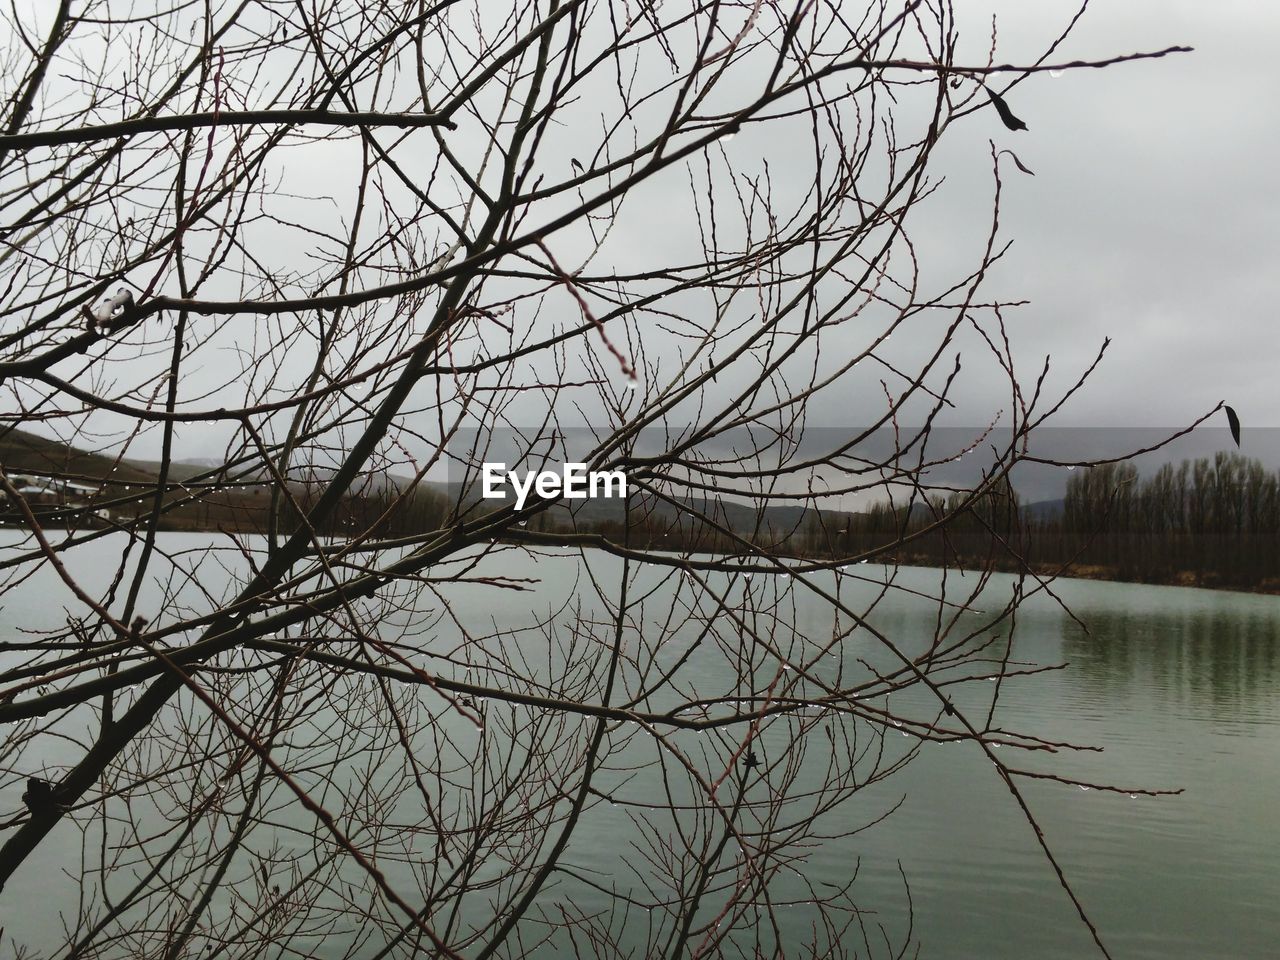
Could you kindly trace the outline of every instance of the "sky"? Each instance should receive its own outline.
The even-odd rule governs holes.
[[[1052,60],[1094,59],[1185,44],[1195,51],[1152,60],[1029,78],[1007,94],[1010,107],[1029,125],[1025,131],[1007,131],[992,109],[981,109],[950,128],[934,156],[933,171],[945,183],[912,217],[911,236],[934,291],[971,269],[989,222],[992,186],[990,144],[1013,151],[1034,177],[1002,165],[1001,235],[1014,244],[987,280],[984,297],[1029,301],[1006,315],[1024,381],[1033,380],[1046,356],[1051,359],[1051,387],[1073,382],[1109,336],[1112,346],[1088,385],[1053,421],[1058,427],[1180,427],[1225,400],[1237,410],[1247,430],[1280,426],[1280,392],[1274,376],[1280,280],[1280,185],[1270,169],[1280,155],[1280,62],[1271,48],[1280,31],[1280,5],[1234,0],[1096,0]],[[964,2],[959,6],[962,60],[984,61],[990,40],[992,11],[998,15],[1000,62],[1028,62],[1059,34],[1078,5],[1060,0]],[[682,170],[646,186],[605,249],[618,269],[675,255],[670,216],[688,202],[689,179]],[[788,145],[769,130],[749,127],[723,147],[741,171],[753,172],[769,157],[780,193],[804,194],[809,166],[786,164]],[[355,145],[330,148],[309,144],[288,154],[302,160],[287,179],[290,192],[320,194],[332,187]],[[959,378],[954,396],[964,423],[979,424],[1007,400],[989,366],[976,365]],[[879,389],[852,398],[828,392],[813,403],[811,423],[822,428],[869,422],[859,405]],[[543,147],[547,163],[567,171],[569,157],[581,151],[581,132],[570,125],[552,131]],[[224,430],[182,431],[178,457],[218,457],[225,442]],[[923,318],[887,347],[907,361],[933,345]],[[822,342],[833,357],[855,346],[838,330]],[[343,205],[340,198],[313,207],[331,228]],[[154,455],[158,437],[142,439],[131,455]],[[451,142],[464,153],[468,132],[464,123]],[[588,123],[593,106],[588,95],[576,114]],[[288,258],[287,245],[260,252]]]
[[[1280,155],[1280,62],[1272,47],[1280,32],[1280,5],[1186,0],[1096,0],[1051,61],[1089,60],[1186,45],[1194,51],[1110,67],[1037,75],[1010,91],[1008,102],[1029,129],[1009,132],[988,108],[950,129],[934,158],[934,171],[947,182],[914,216],[912,237],[929,277],[949,280],[971,268],[989,222],[991,187],[990,144],[1014,150],[1033,178],[1004,165],[1001,226],[1013,248],[990,276],[985,296],[1030,302],[1008,313],[1010,333],[1026,382],[1051,358],[1050,386],[1072,383],[1110,337],[1106,359],[1054,422],[1056,428],[1043,439],[1065,457],[1112,456],[1156,442],[1161,433],[1140,428],[1181,428],[1224,401],[1236,408],[1245,426],[1243,452],[1280,465],[1280,434],[1267,428],[1280,427],[1280,387],[1275,376],[1280,306],[1280,181],[1271,169]],[[1074,2],[961,4],[961,37],[980,63],[990,37],[992,9],[999,15],[1000,61],[1027,62],[1051,43],[1078,6]],[[980,425],[1006,398],[980,363],[957,385],[958,424]],[[1221,413],[1207,430],[1141,463],[1208,455],[1231,446]],[[813,403],[811,425],[823,428],[867,421],[845,397],[823,395]],[[766,132],[746,130],[727,145],[743,168],[779,147]],[[667,242],[659,212],[633,235],[638,258],[660,254]],[[1065,474],[1029,478],[1031,499],[1059,496]],[[931,337],[895,341],[905,359],[933,346]],[[658,212],[679,201],[659,189],[648,208]],[[839,335],[823,349],[840,351]]]
[[[1271,170],[1280,154],[1280,61],[1271,47],[1280,33],[1280,5],[1182,0],[1096,0],[1051,61],[1102,58],[1175,46],[1195,49],[1163,58],[1033,77],[1011,90],[1007,100],[1029,129],[1009,132],[987,108],[951,128],[934,157],[934,172],[947,182],[913,217],[912,237],[929,278],[952,279],[969,269],[989,223],[991,188],[990,143],[1013,150],[1034,177],[1003,166],[1002,236],[1014,245],[990,276],[985,296],[1030,301],[1008,313],[1009,329],[1026,382],[1049,356],[1052,386],[1074,381],[1110,337],[1106,358],[1084,388],[1053,421],[1056,428],[1044,440],[1068,457],[1112,456],[1158,441],[1161,428],[1182,428],[1224,400],[1238,411],[1245,427],[1243,452],[1280,465],[1280,426],[1280,386],[1275,375],[1280,305],[1280,182]],[[1052,42],[1079,5],[1065,2],[961,4],[961,39],[980,63],[987,50],[993,8],[999,16],[1000,61],[1027,62]],[[662,230],[666,209],[680,201],[660,183],[628,236],[636,261],[663,255],[672,241]],[[957,384],[958,423],[974,425],[1007,400],[981,364]],[[1232,447],[1221,413],[1198,437],[1172,445],[1164,455],[1174,460]],[[845,397],[825,395],[813,403],[811,426],[835,427],[866,422]],[[756,158],[782,149],[769,132],[746,129],[727,146],[744,171]],[[1059,496],[1065,475],[1033,480],[1035,498]],[[906,336],[892,346],[908,358],[933,345],[931,338]],[[838,335],[823,350],[841,350]],[[774,166],[775,178],[785,178],[786,166]],[[1142,458],[1148,468],[1162,457]]]
[[[911,237],[935,290],[971,269],[989,224],[992,186],[990,144],[1014,151],[1033,176],[1002,166],[1001,236],[1014,245],[988,278],[984,297],[1030,302],[1006,314],[1025,384],[1050,357],[1052,387],[1073,382],[1110,337],[1105,361],[1054,421],[1056,427],[1182,427],[1224,401],[1236,409],[1247,428],[1280,427],[1280,391],[1274,371],[1280,307],[1280,181],[1271,170],[1280,154],[1280,61],[1272,49],[1280,31],[1280,5],[1234,0],[1095,0],[1051,62],[1097,59],[1182,45],[1195,49],[1161,59],[1032,76],[1009,93],[1008,102],[1029,129],[1007,131],[993,109],[982,109],[949,128],[933,158],[933,173],[946,183],[913,214]],[[962,61],[983,63],[990,41],[992,11],[999,17],[999,62],[1032,62],[1059,34],[1079,5],[1060,0],[959,4]],[[665,217],[680,195],[660,182],[645,199],[651,215],[630,228],[636,259],[660,257],[672,243]],[[990,368],[979,363],[959,379],[954,397],[967,424],[983,424],[991,410],[1008,402]],[[747,128],[725,147],[745,172],[786,150],[773,130]],[[837,427],[860,417],[847,396],[826,395],[813,402],[811,423]],[[934,345],[931,337],[909,330],[892,345],[907,360]],[[807,166],[799,164],[794,191],[808,189]],[[774,179],[786,178],[787,166],[774,162]],[[841,353],[839,334],[823,348]]]
[[[1049,353],[1063,368],[1087,363],[1105,336],[1114,343],[1089,387],[1065,411],[1058,425],[1171,426],[1188,422],[1223,399],[1236,408],[1246,426],[1280,426],[1280,386],[1274,373],[1280,316],[1280,188],[1273,168],[1280,153],[1280,61],[1273,48],[1280,31],[1280,5],[1251,2],[1195,2],[1191,0],[1115,0],[1093,4],[1061,51],[1065,60],[1184,45],[1195,47],[1192,53],[1026,82],[1010,94],[1010,103],[1030,129],[1007,133],[989,116],[952,143],[958,168],[965,168],[966,140],[992,137],[1015,150],[1036,177],[1008,177],[1002,219],[1015,247],[993,280],[997,289],[1032,301],[1018,312],[1019,339],[1028,354]],[[1002,37],[1015,45],[1061,22],[1064,4],[1013,4],[1002,18]],[[953,205],[936,211],[941,239],[961,213]]]

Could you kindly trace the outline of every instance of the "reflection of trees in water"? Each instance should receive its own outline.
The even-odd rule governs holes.
[[[1090,630],[1087,635],[1067,618],[1063,619],[1063,652],[1073,665],[1069,675],[1111,695],[1140,686],[1155,700],[1197,708],[1236,705],[1272,696],[1280,680],[1278,645],[1280,641],[1280,615],[1220,606],[1212,609],[1159,611],[1150,609],[1077,611]]]

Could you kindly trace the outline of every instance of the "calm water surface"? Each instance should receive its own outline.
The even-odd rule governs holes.
[[[1088,633],[1045,597],[1032,599],[1021,611],[1015,657],[1044,664],[1067,663],[1070,667],[1004,684],[997,725],[1044,737],[1103,747],[1102,753],[1060,755],[1050,762],[1055,770],[1092,781],[1152,788],[1185,788],[1179,797],[1137,798],[1036,781],[1024,790],[1061,863],[1117,958],[1276,958],[1280,951],[1280,598],[1082,581],[1058,581],[1056,591],[1086,625]],[[861,792],[836,817],[860,824],[904,796],[903,807],[882,825],[812,854],[807,879],[845,881],[855,860],[860,864],[857,896],[891,932],[902,933],[908,920],[902,873],[910,883],[915,936],[927,958],[1071,958],[1097,955],[1008,791],[978,750],[968,745],[925,744],[918,759],[889,782]],[[0,893],[0,922],[38,942],[40,929],[54,933],[60,879],[46,859],[38,881],[24,865],[26,881]],[[540,579],[535,598],[505,605],[500,614],[515,623],[570,590],[584,560],[568,555],[539,561],[506,554],[502,571]],[[583,868],[613,872],[628,826],[625,810],[601,808],[585,820],[566,859]],[[53,574],[44,569],[7,600],[0,612],[0,632],[58,618],[45,601]],[[877,621],[901,635],[932,630],[933,608],[917,601],[886,599]],[[73,554],[70,565],[91,581],[107,575],[102,560],[111,549],[101,545]],[[830,631],[829,613],[801,605],[800,616],[817,633]],[[900,582],[924,588],[937,584],[937,571],[903,570]],[[19,808],[20,785],[0,789],[0,820]],[[618,569],[611,557],[588,554],[593,573],[611,575]],[[197,535],[166,535],[171,547],[196,545]],[[799,907],[792,914],[799,935],[808,921]],[[480,620],[496,615],[488,602],[474,612]],[[1042,759],[1019,757],[1019,763],[1046,765]]]

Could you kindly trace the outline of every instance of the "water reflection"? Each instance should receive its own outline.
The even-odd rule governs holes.
[[[1126,697],[1137,688],[1164,708],[1193,712],[1211,719],[1239,722],[1274,713],[1275,692],[1280,684],[1280,601],[1268,598],[1157,588],[1130,588],[1136,593],[1123,601],[1129,606],[1117,606],[1115,594],[1124,589],[1121,585],[1104,585],[1106,589],[1084,590],[1072,609],[1088,626],[1088,633],[1063,616],[1063,655],[1072,662],[1071,678],[1100,698]],[[1150,604],[1152,590],[1188,595]]]
[[[1103,753],[1026,757],[1007,747],[1000,755],[1021,766],[1045,766],[1095,782],[1188,788],[1183,797],[1138,799],[1054,784],[1028,783],[1025,791],[1040,824],[1116,956],[1136,960],[1189,960],[1202,957],[1271,958],[1280,939],[1280,835],[1273,809],[1280,790],[1279,599],[1247,595],[1064,580],[1054,588],[1090,629],[1087,634],[1051,599],[1040,594],[1019,612],[1015,657],[1030,664],[1070,663],[1070,668],[1002,683],[996,726],[1105,748]],[[857,793],[833,812],[828,838],[797,860],[806,882],[842,885],[857,871],[856,905],[897,939],[910,929],[923,957],[1058,960],[1097,955],[1027,825],[989,760],[971,745],[927,745],[893,730],[886,751],[920,751],[902,775]],[[649,850],[644,804],[662,784],[638,777],[619,751],[564,857],[566,867],[610,890],[640,883],[634,872]],[[453,587],[462,624],[476,629],[555,618],[569,600],[585,594],[583,561],[567,555],[518,570],[532,586],[496,611],[476,584]],[[911,594],[892,594],[873,614],[874,625],[913,653],[934,634],[938,607]],[[735,650],[705,644],[689,652],[702,621],[690,615],[688,627],[655,654],[661,666],[690,655],[689,672],[711,685]],[[774,638],[789,658],[850,628],[834,629],[829,609],[796,590],[796,632]],[[816,664],[823,677],[897,666],[860,628]],[[650,640],[640,625],[672,616],[672,583],[665,569],[643,568],[636,574],[647,598],[624,642],[639,649]],[[852,765],[854,725],[839,715],[816,723],[808,749],[810,762],[820,767],[833,750]],[[43,607],[35,584],[0,611],[0,627],[36,624]],[[548,638],[545,645],[523,644],[530,677],[560,672],[569,655]],[[547,896],[605,910],[613,899],[567,876]],[[626,760],[655,752],[645,731],[624,723],[609,730],[609,743],[628,741]],[[954,693],[956,705],[980,717],[997,684],[976,683]],[[786,910],[792,944],[801,944],[815,918],[802,901]],[[878,594],[877,584],[847,580],[841,592],[855,610]],[[909,589],[935,590],[938,571],[902,570],[897,581]],[[64,875],[53,869],[23,903],[47,905]],[[73,872],[78,861],[77,836],[63,830],[58,863]],[[506,707],[484,703],[488,741],[497,744]],[[778,877],[779,896],[803,898],[804,883],[789,873]],[[439,721],[470,743],[478,734],[447,710]],[[1012,581],[997,577],[984,601],[998,611]],[[608,557],[589,555],[594,575],[614,578],[619,570]],[[350,722],[352,738],[359,734],[359,716],[315,718],[318,729]],[[922,695],[900,706],[937,714],[936,697]],[[59,920],[46,909],[21,920],[49,925],[48,943]],[[781,725],[755,744],[768,761]],[[672,742],[692,754],[702,738],[675,736]],[[547,798],[532,789],[522,808],[538,810]],[[889,820],[856,832],[905,799]],[[421,810],[397,810],[399,822],[415,822]],[[984,622],[973,614],[961,618],[957,632]],[[316,955],[339,951],[334,937]],[[751,790],[766,791],[771,785],[753,780]],[[0,917],[12,932],[19,919]],[[467,677],[484,680],[478,665]]]

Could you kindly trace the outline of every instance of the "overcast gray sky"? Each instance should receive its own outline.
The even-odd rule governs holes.
[[[967,163],[988,136],[1009,147],[1037,174],[1034,179],[1009,173],[1002,219],[1016,246],[993,278],[996,291],[1033,301],[1018,312],[1018,342],[1026,354],[1052,353],[1055,363],[1074,368],[1090,358],[1105,335],[1114,340],[1106,363],[1058,424],[1179,425],[1224,399],[1236,407],[1246,425],[1280,426],[1280,387],[1275,376],[1280,296],[1280,190],[1274,169],[1280,154],[1280,61],[1274,49],[1280,34],[1280,5],[1243,1],[1206,3],[1195,0],[1114,0],[1094,3],[1062,50],[1065,60],[1185,44],[1196,48],[1189,54],[1023,83],[1009,97],[1030,130],[1009,134],[988,110],[983,121],[955,131],[941,165],[952,157],[958,176],[969,175]],[[1018,46],[1024,33],[1034,47],[1073,4],[1009,3],[1001,15],[1002,41]],[[964,213],[944,205],[925,214],[939,217],[941,239]],[[945,257],[945,238],[934,255]]]
[[[990,221],[992,179],[989,141],[1014,151],[1036,176],[1023,176],[1005,164],[1001,236],[1015,245],[989,277],[982,299],[1027,299],[1031,303],[1007,314],[1024,382],[1033,381],[1046,354],[1051,356],[1058,387],[1074,381],[1109,335],[1113,345],[1089,385],[1054,421],[1056,426],[1176,426],[1188,423],[1223,399],[1236,408],[1247,426],[1280,426],[1280,394],[1274,374],[1280,280],[1280,186],[1271,170],[1280,155],[1280,61],[1272,48],[1280,37],[1280,6],[1240,0],[1096,0],[1051,61],[1090,60],[1184,44],[1195,51],[1157,59],[1029,78],[1009,94],[1009,103],[1030,129],[1009,132],[990,108],[964,118],[948,130],[932,160],[932,175],[947,182],[912,217],[910,231],[926,276],[923,293],[933,294],[974,268]],[[959,62],[985,62],[994,11],[1000,24],[998,62],[1032,63],[1060,33],[1080,3],[1063,0],[980,3],[957,3],[961,35]],[[672,257],[671,205],[682,203],[689,182],[683,175],[646,185],[641,211],[629,206],[618,233],[628,247],[627,265]],[[727,145],[740,174],[758,173],[767,156],[775,187],[790,175],[795,196],[811,185],[810,144],[790,144],[769,124],[745,131]],[[985,422],[985,413],[1007,401],[989,363],[974,363],[954,395],[968,423]],[[827,394],[814,400],[811,420],[826,426],[849,422],[849,397]],[[905,357],[935,344],[918,321],[891,345]],[[823,340],[823,350],[839,349],[837,333]]]
[[[983,299],[1027,299],[1031,303],[1008,313],[1011,336],[1028,383],[1049,354],[1058,386],[1075,380],[1108,336],[1113,345],[1087,387],[1053,422],[1056,427],[1175,427],[1185,425],[1223,400],[1237,408],[1246,427],[1245,452],[1276,464],[1276,437],[1259,435],[1258,428],[1280,426],[1280,388],[1275,375],[1280,274],[1280,187],[1272,170],[1280,154],[1280,61],[1272,48],[1280,35],[1280,6],[1243,2],[1206,3],[1193,0],[1097,0],[1052,61],[1090,60],[1184,44],[1195,51],[1153,60],[1030,78],[1009,94],[1009,103],[1030,129],[1008,132],[991,109],[983,110],[947,131],[932,168],[947,184],[915,213],[911,236],[935,290],[971,269],[988,227],[991,191],[990,141],[1014,150],[1035,177],[1003,167],[1002,237],[1015,241],[1011,251],[992,273]],[[1029,62],[1062,30],[1078,3],[1024,3],[962,4],[962,36],[981,63],[990,37],[990,13],[999,14],[1000,62]],[[1112,431],[1098,434],[1097,443],[1051,430],[1046,442],[1061,448],[1063,457],[1112,456],[1159,440],[1159,433]],[[637,259],[669,255],[672,237],[662,229],[668,201],[658,187],[648,208],[626,227]],[[988,362],[958,382],[959,423],[978,424],[990,407],[1007,403]],[[770,129],[748,129],[729,146],[744,171],[760,156],[784,150]],[[858,409],[837,393],[820,395],[812,407],[812,425],[847,425]],[[1222,416],[1212,433],[1173,445],[1163,456],[1204,456],[1229,444]],[[908,355],[934,342],[909,336],[892,347]],[[1042,482],[1038,496],[1055,496],[1058,480]],[[824,341],[824,350],[839,349],[839,334]],[[774,179],[785,179],[787,168],[774,165]]]
[[[991,183],[989,139],[1015,153],[1037,175],[1025,177],[1006,164],[1001,233],[1015,245],[990,276],[983,298],[1030,300],[1007,316],[1024,383],[1033,380],[1046,353],[1052,357],[1057,386],[1073,380],[1109,335],[1113,347],[1088,387],[1053,423],[1057,426],[1179,426],[1225,399],[1238,410],[1246,427],[1280,426],[1280,393],[1274,376],[1280,282],[1280,187],[1271,169],[1280,155],[1280,62],[1272,49],[1280,34],[1280,6],[1245,0],[1096,0],[1053,60],[1094,59],[1181,44],[1195,47],[1193,54],[1028,79],[1009,94],[1009,103],[1030,129],[1008,132],[989,108],[962,119],[944,136],[931,169],[947,183],[915,213],[910,233],[927,270],[924,294],[932,294],[972,270],[989,222]],[[993,10],[999,14],[999,62],[1032,61],[1059,34],[1079,2],[1010,0],[993,4],[962,0],[960,59],[985,60]],[[689,179],[685,171],[670,171],[628,208],[608,251],[618,269],[675,254],[666,211],[687,201]],[[288,184],[292,191],[323,193],[355,149],[352,141],[331,148],[311,143],[290,155],[305,159]],[[1007,402],[987,361],[961,377],[955,395],[968,423],[982,423],[988,410]],[[789,148],[766,125],[725,144],[743,170]],[[847,397],[827,393],[813,403],[811,423],[837,426],[859,416]],[[182,431],[178,456],[218,456],[224,438],[218,430]],[[543,145],[552,163],[565,170],[583,132],[566,126]],[[809,187],[803,175],[782,165],[770,169],[799,195]],[[907,354],[930,341],[922,334],[914,345],[909,330],[891,346]],[[332,222],[343,198],[315,208]],[[841,350],[839,331],[823,341],[823,350]],[[465,151],[465,124],[450,141]],[[138,444],[137,456],[148,453],[153,437]]]

